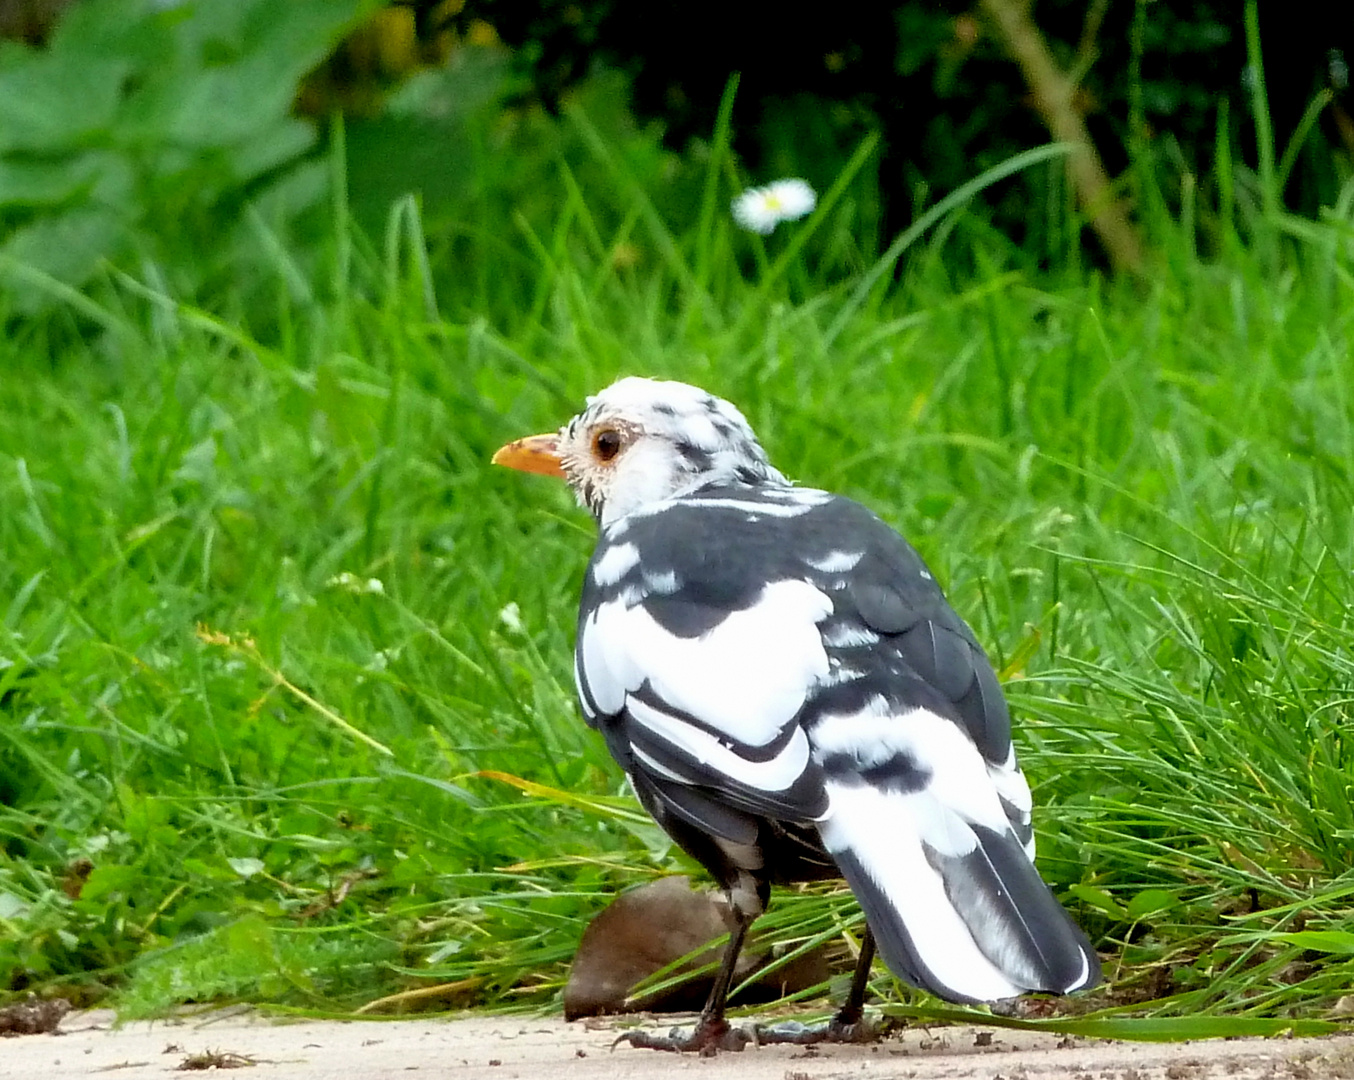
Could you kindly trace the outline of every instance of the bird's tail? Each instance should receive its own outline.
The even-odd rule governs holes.
[[[862,784],[829,784],[832,811],[820,825],[823,839],[863,909],[883,958],[895,975],[946,1000],[961,1002],[993,1001],[1031,991],[1065,993],[1094,986],[1100,979],[1100,963],[1090,944],[1043,881],[1010,828],[1003,830],[972,823],[924,792],[889,791]]]

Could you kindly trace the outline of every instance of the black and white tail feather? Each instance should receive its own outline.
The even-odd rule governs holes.
[[[762,909],[769,883],[844,876],[860,902],[887,966],[906,980],[951,1001],[993,1001],[1032,991],[1067,993],[1097,983],[1099,959],[1034,868],[1030,792],[1011,745],[1009,713],[992,668],[969,628],[950,608],[921,558],[899,535],[857,502],[792,485],[773,468],[735,407],[686,385],[627,378],[596,397],[559,435],[564,471],[602,526],[581,603],[575,672],[585,717],[602,731],[646,807],[672,836],[719,877],[750,919]],[[604,463],[588,456],[598,430],[620,431],[624,450]]]

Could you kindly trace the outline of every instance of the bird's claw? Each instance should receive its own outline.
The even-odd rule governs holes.
[[[749,1043],[757,1041],[756,1035],[742,1028],[734,1027],[723,1021],[712,1023],[699,1023],[688,1035],[679,1027],[672,1027],[666,1035],[644,1030],[634,1030],[625,1032],[618,1036],[612,1045],[612,1049],[624,1042],[636,1048],[653,1049],[675,1052],[695,1052],[704,1057],[714,1056],[721,1051],[741,1052]]]
[[[612,1049],[625,1042],[633,1047],[683,1053],[695,1052],[704,1057],[713,1056],[721,1051],[741,1052],[747,1045],[770,1045],[863,1044],[880,1041],[885,1029],[864,1019],[848,1023],[835,1018],[819,1024],[806,1025],[796,1021],[787,1021],[769,1026],[756,1025],[750,1029],[734,1027],[723,1021],[713,1024],[699,1024],[687,1034],[679,1027],[672,1027],[666,1035],[638,1029],[621,1033],[613,1043]]]
[[[820,1024],[806,1025],[796,1021],[787,1021],[767,1027],[759,1026],[754,1030],[758,1045],[788,1044],[797,1045],[816,1045],[821,1043],[856,1044],[876,1042],[883,1036],[883,1029],[862,1018],[856,1022],[846,1023],[835,1018]]]

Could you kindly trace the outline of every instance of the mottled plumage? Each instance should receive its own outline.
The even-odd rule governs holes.
[[[561,432],[505,448],[498,461],[530,443],[558,467],[600,522],[599,541],[585,577],[574,668],[582,708],[659,824],[719,880],[749,923],[763,909],[770,884],[843,876],[855,892],[888,967],[906,980],[952,1001],[991,1001],[1031,990],[1066,992],[1092,985],[1100,975],[1095,953],[1034,870],[1030,791],[1014,757],[1007,704],[983,650],[910,545],[871,511],[847,498],[792,485],[775,470],[736,408],[684,384],[625,379],[596,397]]]

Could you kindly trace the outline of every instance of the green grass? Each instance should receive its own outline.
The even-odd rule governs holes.
[[[1256,218],[1246,227],[1272,237],[1262,258],[1215,221],[1223,255],[1205,262],[1174,223],[1157,224],[1161,261],[1148,284],[1036,272],[961,206],[907,241],[901,278],[852,247],[849,183],[808,223],[760,243],[734,233],[725,213],[728,163],[717,140],[690,220],[665,213],[619,149],[577,117],[574,130],[619,194],[590,199],[563,169],[553,220],[483,219],[469,242],[428,250],[411,202],[398,209],[382,244],[355,234],[340,200],[329,250],[312,278],[278,248],[275,311],[197,311],[117,273],[52,320],[18,324],[0,350],[0,986],[113,998],[131,1016],[183,1002],[242,999],[339,1012],[408,988],[444,984],[440,1005],[551,1006],[583,926],[620,888],[688,865],[624,794],[619,772],[578,716],[569,675],[575,601],[593,530],[559,485],[489,468],[498,444],[567,420],[587,394],[625,372],[686,378],[738,402],[785,473],[866,501],[914,541],[1004,672],[1035,797],[1042,869],[1108,956],[1109,989],[1088,999],[1118,1033],[1194,1035],[1325,1015],[1354,977],[1354,369],[1349,205],[1318,226]],[[857,925],[850,897],[820,887],[777,894],[764,928],[790,946],[836,939]],[[911,1015],[950,1016],[879,970],[876,988]],[[1114,1011],[1132,1007],[1149,1017],[1125,1028]]]

